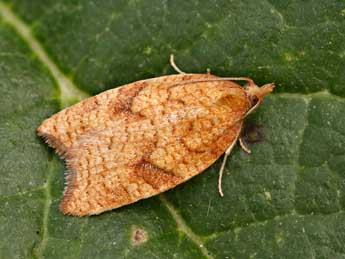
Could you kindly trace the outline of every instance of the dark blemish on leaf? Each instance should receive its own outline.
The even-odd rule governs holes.
[[[242,131],[241,136],[245,143],[248,144],[255,144],[263,141],[264,140],[264,136],[263,127],[262,125],[249,122],[250,123],[245,123],[243,128]]]
[[[137,246],[142,244],[148,241],[148,235],[147,231],[142,228],[140,228],[136,226],[135,225],[132,229],[131,242],[133,246]]]

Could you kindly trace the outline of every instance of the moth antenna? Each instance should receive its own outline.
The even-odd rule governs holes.
[[[225,167],[226,162],[228,157],[235,145],[239,137],[239,132],[235,139],[225,152],[221,167],[219,171],[218,186],[218,191],[221,197],[225,197],[224,196],[222,189],[222,178]]]
[[[250,83],[248,84],[253,84],[255,85],[254,81],[252,79],[245,77],[216,77],[214,78],[207,78],[191,80],[186,80],[171,84],[169,87],[174,87],[182,84],[193,83],[206,82],[223,81],[246,81]]]
[[[184,72],[180,69],[178,67],[175,63],[174,59],[174,55],[172,53],[170,56],[170,62],[171,66],[175,69],[174,70],[180,74],[187,74]]]
[[[246,117],[250,114],[261,104],[262,100],[263,99],[259,99],[257,103],[245,114],[245,118]]]
[[[251,153],[251,151],[244,143],[242,138],[239,138],[239,142],[242,149],[249,154]]]

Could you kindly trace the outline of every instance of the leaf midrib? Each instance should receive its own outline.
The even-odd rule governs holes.
[[[36,38],[32,32],[30,27],[15,14],[8,6],[8,5],[0,1],[0,13],[2,16],[3,20],[16,30],[16,31],[20,36],[27,44],[40,61],[48,70],[55,81],[60,91],[61,108],[65,108],[68,104],[68,100],[72,98],[79,100],[79,101],[90,96],[78,88],[71,79],[66,76],[59,68],[49,56],[45,50],[43,46]]]

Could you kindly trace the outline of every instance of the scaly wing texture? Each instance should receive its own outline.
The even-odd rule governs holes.
[[[129,109],[129,104],[134,96],[142,89],[149,85],[157,84],[167,82],[173,83],[185,80],[198,79],[202,75],[194,74],[188,75],[176,75],[159,77],[136,82],[103,92],[93,97],[84,100],[70,107],[63,110],[44,121],[37,130],[39,135],[43,137],[49,145],[56,149],[59,154],[63,156],[68,149],[73,143],[77,142],[80,137],[88,132],[93,131],[100,130],[108,128],[113,121],[123,118],[122,114],[124,111]],[[203,75],[203,78],[208,77],[215,77],[211,75]]]
[[[60,209],[65,213],[82,216],[96,214],[152,196],[174,187],[201,172],[214,162],[236,138],[242,126],[242,119],[249,107],[245,91],[237,84],[227,81],[187,83],[191,80],[215,77],[207,74],[187,74],[161,77],[137,82],[107,91],[79,103],[56,114],[42,123],[38,131],[60,154],[66,157],[68,172],[66,178],[67,183]]]

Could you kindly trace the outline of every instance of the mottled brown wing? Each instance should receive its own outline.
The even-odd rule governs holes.
[[[167,76],[166,81],[156,84],[147,83],[133,94],[130,90],[126,99],[125,106],[116,107],[117,117],[103,128],[84,134],[70,146],[66,153],[66,159],[69,172],[66,178],[67,184],[61,205],[61,209],[64,213],[82,216],[96,214],[134,202],[157,194],[172,188],[198,174],[212,164],[226,149],[233,142],[241,129],[242,119],[249,107],[248,101],[244,91],[241,87],[234,83],[226,81],[194,83],[184,83],[171,86],[171,82]],[[126,86],[121,91],[126,94]],[[209,75],[197,75],[199,77]]]
[[[192,74],[186,75],[177,75],[165,76],[139,81],[103,92],[95,96],[86,99],[76,104],[57,113],[44,121],[38,128],[38,135],[42,136],[50,146],[56,149],[56,150],[62,157],[70,146],[76,142],[83,135],[91,131],[107,129],[114,120],[121,120],[124,112],[129,109],[131,101],[139,91],[147,86],[167,82],[171,83],[194,79],[216,77],[212,75]],[[154,98],[158,93],[153,93],[151,97]]]

